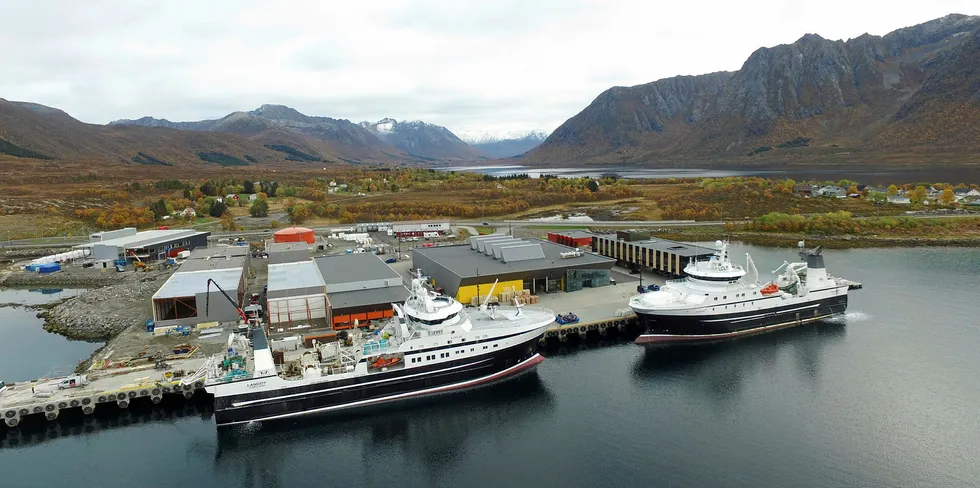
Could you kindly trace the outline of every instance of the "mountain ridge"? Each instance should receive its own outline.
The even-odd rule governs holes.
[[[387,117],[375,122],[360,122],[359,125],[372,133],[387,143],[414,156],[429,159],[482,159],[486,157],[481,151],[461,139],[445,127],[417,120],[400,122],[393,118]]]
[[[672,77],[636,86],[610,88],[553,132],[546,141],[523,158],[533,164],[578,162],[593,163],[634,163],[691,159],[745,161],[785,158],[815,158],[831,155],[923,153],[940,148],[965,157],[978,146],[974,135],[980,123],[980,90],[974,62],[980,49],[980,17],[954,14],[879,36],[863,34],[853,39],[832,41],[810,32],[793,43],[755,49],[736,72]],[[960,117],[960,126],[953,127],[950,120],[927,116],[940,108]],[[940,139],[915,138],[906,143],[901,135],[916,132],[935,133]],[[942,100],[941,92],[957,92],[959,106],[954,107]],[[797,139],[806,143],[786,144]]]
[[[461,138],[466,142],[491,157],[496,158],[506,158],[519,156],[538,146],[547,138],[548,134],[542,131],[524,131],[526,132],[508,134],[504,136],[500,136],[489,134],[484,134],[478,137],[467,137]]]

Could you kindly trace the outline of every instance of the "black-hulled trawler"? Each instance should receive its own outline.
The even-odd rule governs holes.
[[[720,340],[780,329],[815,321],[845,312],[848,302],[848,290],[861,285],[827,274],[820,248],[808,250],[800,243],[801,262],[786,262],[774,271],[775,278],[767,284],[760,284],[758,273],[750,256],[746,253],[746,268],[731,262],[727,242],[717,241],[715,252],[708,261],[692,262],[685,267],[686,278],[670,281],[658,291],[637,295],[631,298],[629,304],[640,320],[643,332],[636,340],[636,344],[655,344]]]
[[[411,295],[403,305],[392,304],[396,316],[379,330],[366,332],[356,329],[338,341],[315,343],[310,347],[287,352],[283,362],[293,364],[289,369],[275,362],[263,328],[251,329],[251,342],[243,336],[232,335],[229,339],[230,352],[211,358],[206,366],[206,389],[215,397],[215,417],[218,425],[231,425],[254,421],[263,421],[351,409],[473,388],[509,378],[532,369],[545,358],[536,352],[537,341],[554,321],[554,313],[546,309],[527,307],[494,307],[486,302],[471,316],[457,300],[431,291],[420,275],[412,280]]]

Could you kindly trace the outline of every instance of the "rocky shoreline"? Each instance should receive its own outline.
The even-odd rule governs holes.
[[[44,329],[75,340],[96,341],[107,341],[134,324],[143,324],[152,314],[150,300],[161,284],[157,276],[142,280],[126,282],[87,291],[77,296],[66,300],[47,310],[40,312],[38,316],[45,319]]]
[[[6,287],[36,287],[40,288],[52,286],[79,288],[89,288],[105,286],[119,283],[120,278],[113,273],[106,273],[98,274],[94,273],[82,274],[59,272],[44,275],[35,273],[21,272],[15,272],[8,275],[1,283]]]

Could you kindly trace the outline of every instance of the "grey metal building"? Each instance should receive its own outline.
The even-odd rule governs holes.
[[[126,228],[117,230],[90,234],[90,243],[75,245],[74,249],[88,249],[90,253],[88,259],[95,262],[99,267],[107,268],[112,266],[112,261],[119,259],[126,259],[131,262],[138,260],[150,262],[165,259],[174,255],[178,252],[207,246],[207,239],[210,233],[187,229],[161,229],[139,232],[134,228]]]
[[[309,261],[311,256],[309,246],[306,242],[285,242],[281,243],[270,243],[267,248],[269,263],[271,265],[276,264]]]
[[[208,280],[212,280],[225,291],[238,306],[242,305],[247,287],[247,275],[245,271],[247,258],[240,256],[224,256],[226,257],[187,259],[152,297],[154,322],[159,326],[188,325],[217,321],[236,321],[240,319],[236,307],[212,284],[209,291]]]
[[[649,233],[644,234],[633,231],[625,235],[594,235],[592,248],[595,253],[615,259],[629,267],[644,267],[656,272],[671,276],[685,276],[683,270],[689,261],[707,260],[714,253],[713,249],[665,239],[651,238]]]
[[[370,320],[378,320],[393,316],[391,303],[404,303],[408,296],[408,290],[402,282],[401,276],[389,266],[378,256],[372,253],[355,253],[318,257],[314,259],[323,281],[326,290],[331,324],[336,329],[350,327],[356,319],[360,324]]]
[[[493,282],[498,281],[498,290],[509,289],[529,289],[535,294],[556,291],[575,291],[587,287],[608,286],[614,260],[609,258],[586,252],[578,252],[573,248],[542,240],[517,239],[503,235],[472,236],[469,244],[413,249],[413,267],[418,268],[448,295],[452,296],[462,303],[471,304],[474,297],[487,295]]]

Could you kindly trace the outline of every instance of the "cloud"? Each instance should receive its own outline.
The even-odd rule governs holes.
[[[977,13],[973,1],[893,2],[883,9],[880,3],[831,0],[817,3],[768,0],[683,2],[555,0],[439,1],[380,0],[357,2],[221,0],[197,1],[112,1],[90,2],[7,0],[0,4],[0,18],[9,19],[0,33],[0,96],[8,99],[34,101],[63,109],[82,120],[97,123],[149,115],[176,120],[214,118],[267,103],[284,103],[305,113],[353,120],[422,119],[464,133],[552,130],[610,86],[639,84],[674,75],[737,69],[757,47],[792,42],[808,31],[834,39],[855,37],[865,32],[879,34],[951,13]]]

